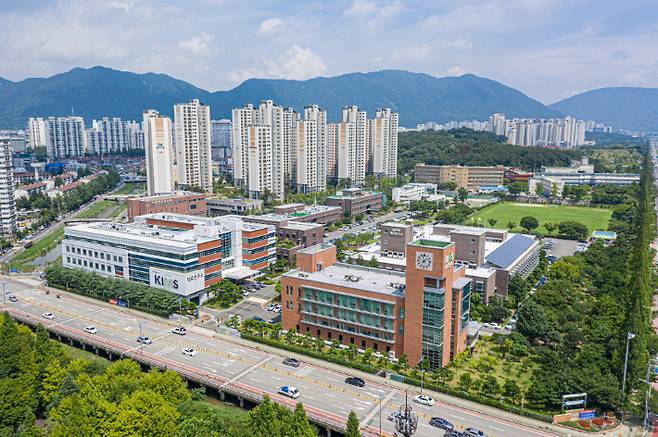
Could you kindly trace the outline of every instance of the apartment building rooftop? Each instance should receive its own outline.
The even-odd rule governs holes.
[[[324,269],[310,273],[297,269],[284,274],[283,276],[304,278],[306,281],[357,289],[371,292],[403,297],[405,284],[405,274],[400,272],[341,263],[336,263]]]

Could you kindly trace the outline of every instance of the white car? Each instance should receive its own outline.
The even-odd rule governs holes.
[[[298,389],[294,387],[284,386],[282,386],[278,391],[278,393],[289,397],[295,399],[299,397],[300,393]]]
[[[85,332],[92,334],[96,334],[98,331],[96,327],[92,325],[88,326],[87,326],[84,328]]]
[[[47,313],[43,313],[43,317],[50,320],[54,319],[54,317],[53,313],[49,312],[45,312]]]
[[[433,398],[427,395],[418,395],[414,397],[413,401],[420,404],[428,406],[433,406],[435,402]]]
[[[179,335],[181,335],[181,336],[186,334],[186,330],[185,328],[181,326],[178,326],[172,329],[172,333]]]
[[[193,357],[197,355],[197,353],[194,349],[190,348],[186,348],[182,350],[183,355]]]
[[[268,312],[269,311],[274,311],[274,310],[276,306],[276,304],[271,303],[269,304],[268,304],[266,308]]]

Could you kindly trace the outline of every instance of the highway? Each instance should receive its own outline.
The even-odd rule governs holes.
[[[379,405],[382,401],[382,430],[387,436],[394,433],[393,423],[387,420],[389,414],[405,402],[403,391],[377,377],[367,379],[364,389],[348,385],[344,381],[350,373],[332,365],[322,366],[304,362],[297,368],[286,366],[282,362],[286,355],[259,350],[236,341],[216,337],[212,331],[196,327],[189,328],[187,336],[172,334],[174,322],[63,292],[58,299],[54,291],[47,295],[43,289],[35,288],[36,282],[19,282],[12,277],[5,280],[7,295],[16,295],[17,302],[2,301],[7,310],[19,316],[38,320],[47,327],[65,329],[99,345],[112,344],[124,351],[124,356],[145,357],[146,361],[177,370],[185,368],[185,373],[196,373],[210,379],[222,381],[224,386],[236,387],[259,395],[268,393],[275,401],[293,405],[290,400],[275,393],[283,385],[296,386],[302,394],[297,401],[303,402],[307,412],[344,421],[351,410],[355,411],[369,435],[376,435],[379,427]],[[448,419],[460,429],[467,427],[478,427],[490,437],[527,437],[561,435],[515,423],[514,417],[504,413],[488,415],[440,402],[431,407],[414,404],[414,410],[419,414],[419,424],[416,436],[440,436],[444,433],[428,424],[430,417],[439,416]],[[153,344],[141,346],[135,341],[140,332],[153,340]],[[183,356],[182,349],[187,347],[195,349],[198,353],[195,357]],[[94,325],[99,331],[95,334],[84,333],[84,327]],[[54,313],[54,319],[49,320],[43,317],[44,312]],[[418,388],[409,388],[410,398],[418,392]],[[536,421],[537,426],[546,426]]]

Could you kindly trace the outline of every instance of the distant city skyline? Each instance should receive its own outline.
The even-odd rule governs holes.
[[[15,81],[31,77],[46,77],[77,67],[100,65],[128,71],[165,73],[212,91],[229,89],[249,78],[276,78],[299,79],[393,68],[427,73],[438,77],[471,73],[499,81],[547,104],[593,88],[613,86],[658,87],[658,56],[654,48],[658,35],[658,11],[650,0],[621,4],[612,0],[587,0],[565,3],[542,0],[448,0],[432,2],[387,0],[358,0],[318,1],[296,4],[274,1],[259,3],[231,3],[220,0],[201,0],[194,2],[117,0],[80,2],[34,0],[4,4],[0,9],[1,32],[0,45],[5,62],[0,66],[0,77]]]

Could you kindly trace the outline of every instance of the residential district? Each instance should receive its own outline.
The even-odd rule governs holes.
[[[620,151],[630,163],[615,169],[603,165],[607,155],[585,140],[585,131],[609,131],[604,125],[572,119],[508,120],[499,113],[479,125],[419,125],[418,130],[446,130],[466,127],[506,137],[510,144],[580,151],[558,166],[554,161],[532,165],[478,165],[417,162],[409,174],[398,171],[401,135],[413,135],[399,126],[397,112],[385,107],[369,113],[353,105],[329,115],[316,104],[297,112],[268,100],[233,109],[231,120],[211,120],[209,107],[196,99],[173,106],[173,119],[152,109],[144,110],[141,122],[105,117],[87,124],[80,116],[29,118],[25,131],[3,131],[0,141],[0,218],[4,267],[4,311],[24,325],[44,325],[52,338],[108,358],[130,357],[146,366],[172,370],[207,393],[248,408],[271,400],[291,408],[302,401],[308,418],[325,434],[372,435],[521,436],[621,434],[650,425],[654,403],[649,403],[654,333],[630,321],[599,335],[609,350],[595,352],[581,316],[598,320],[595,309],[624,312],[596,294],[607,290],[605,275],[621,270],[618,287],[626,288],[625,263],[631,247],[654,241],[633,227],[654,212],[635,208],[651,190],[655,144]],[[573,368],[590,369],[578,349],[607,359],[589,375],[605,382],[585,381]],[[565,382],[555,383],[563,366]],[[645,350],[635,349],[642,336]]]

